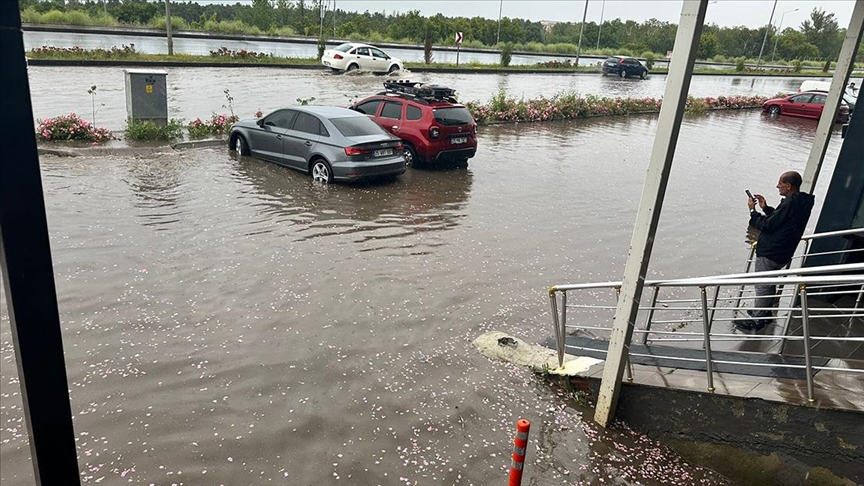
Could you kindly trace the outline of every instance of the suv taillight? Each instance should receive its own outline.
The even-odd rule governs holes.
[[[439,137],[438,136],[440,135],[440,131],[438,127],[432,126],[429,130],[429,136],[434,139]]]

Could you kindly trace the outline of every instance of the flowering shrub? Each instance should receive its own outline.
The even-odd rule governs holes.
[[[97,143],[102,143],[116,138],[112,134],[108,129],[100,127],[95,127],[89,122],[81,118],[75,113],[42,120],[36,120],[39,124],[36,131],[37,140],[44,141],[79,141]]]
[[[507,98],[505,92],[501,91],[486,104],[475,101],[464,103],[479,124],[499,122],[549,121],[598,116],[609,116],[651,112],[658,112],[662,104],[662,99],[646,98],[611,98],[592,95],[583,96],[573,93],[560,94],[550,98],[542,97],[525,101]],[[689,98],[685,106],[690,112],[701,112],[709,110],[761,107],[768,98],[757,96],[722,96],[715,98]]]
[[[216,50],[211,50],[210,55],[214,57],[226,57],[242,59],[260,59],[270,57],[270,54],[266,53],[261,53],[253,51],[248,51],[243,49],[236,51],[223,46]]]
[[[214,113],[209,120],[205,121],[197,118],[187,125],[187,129],[190,137],[195,138],[203,137],[209,135],[220,135],[226,133],[234,123],[238,121],[239,117],[233,115],[217,114]]]
[[[123,44],[120,48],[115,46],[110,49],[104,49],[100,48],[92,49],[86,49],[76,46],[69,48],[50,46],[45,46],[31,49],[31,53],[34,57],[51,58],[66,58],[70,57],[88,59],[107,59],[126,58],[131,57],[137,54],[134,44],[127,45]]]
[[[565,61],[554,60],[542,62],[543,61],[535,63],[538,67],[549,68],[570,68],[575,66],[571,63],[570,59],[565,59]]]

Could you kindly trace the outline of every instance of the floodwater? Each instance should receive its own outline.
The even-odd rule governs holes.
[[[368,74],[352,75],[333,75],[329,71],[265,68],[164,68],[167,73],[169,117],[190,121],[196,118],[207,118],[213,113],[229,113],[225,90],[233,97],[233,110],[241,119],[250,118],[259,109],[266,113],[281,107],[296,104],[298,99],[311,100],[313,104],[345,106],[383,89],[383,81],[390,79],[407,79],[450,86],[456,90],[459,100],[487,102],[501,90],[509,97],[528,99],[571,92],[610,97],[664,97],[666,76],[651,76],[646,80],[605,77],[600,75],[407,73],[392,77]],[[31,66],[28,71],[35,119],[43,119],[74,112],[91,121],[95,108],[97,125],[114,130],[124,130],[127,115],[124,73],[121,67],[89,67],[83,68]],[[782,78],[726,76],[693,76],[689,93],[694,96],[749,95],[773,96],[779,92],[795,92],[804,78]],[[94,85],[98,86],[95,99],[87,91]]]
[[[663,446],[622,427],[600,432],[584,407],[528,370],[483,358],[470,343],[483,332],[497,329],[538,344],[553,335],[546,289],[553,284],[616,280],[621,277],[656,126],[655,115],[483,127],[477,156],[465,168],[413,169],[397,179],[357,185],[316,186],[309,176],[218,148],[182,151],[163,156],[42,158],[42,169],[80,466],[84,483],[164,485],[234,484],[492,485],[506,482],[515,422],[522,417],[533,422],[523,485],[665,484],[728,484],[724,478],[685,462]],[[746,188],[777,200],[773,187],[781,171],[803,168],[817,122],[743,111],[687,117],[682,130],[648,277],[685,277],[738,271],[746,257]],[[0,327],[2,386],[0,397],[0,483],[30,485],[32,474],[5,299]],[[841,143],[834,133],[819,184],[827,186]]]

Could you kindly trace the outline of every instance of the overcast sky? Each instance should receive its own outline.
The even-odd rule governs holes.
[[[385,10],[389,13],[419,10],[423,16],[430,16],[440,12],[447,16],[484,17],[494,19],[498,18],[499,7],[503,6],[503,16],[529,19],[533,21],[545,20],[581,22],[585,1],[563,0],[538,0],[534,1],[500,0],[429,0],[425,1],[403,0],[336,0],[337,8],[351,11],[380,11]],[[602,9],[604,19],[615,19],[643,21],[651,18],[678,23],[682,0],[644,0],[640,1],[620,0],[605,0],[605,10],[603,0],[589,0],[587,20],[596,22],[600,20]],[[719,0],[715,3],[709,4],[706,23],[715,23],[722,26],[745,25],[752,28],[767,25],[774,0]],[[784,11],[783,27],[800,27],[801,22],[808,18],[811,11],[817,7],[834,14],[841,28],[848,27],[855,0],[819,1],[778,0],[773,23],[777,26]]]

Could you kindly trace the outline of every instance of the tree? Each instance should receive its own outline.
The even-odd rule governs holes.
[[[713,33],[703,33],[701,36],[697,52],[697,58],[703,60],[710,59],[716,55],[719,43],[718,44],[717,36]]]
[[[814,58],[821,56],[818,48],[809,42],[804,34],[792,29],[786,29],[779,38],[777,44],[777,54],[779,58],[788,60]]]
[[[823,10],[818,8],[814,8],[809,19],[804,21],[801,26],[801,31],[809,42],[817,47],[822,57],[830,59],[835,58],[839,55],[839,50],[842,43],[838,26],[833,13],[827,13]]]
[[[269,0],[252,0],[252,8],[251,17],[249,23],[252,25],[257,27],[263,31],[268,31],[273,24],[275,16],[273,7]]]

